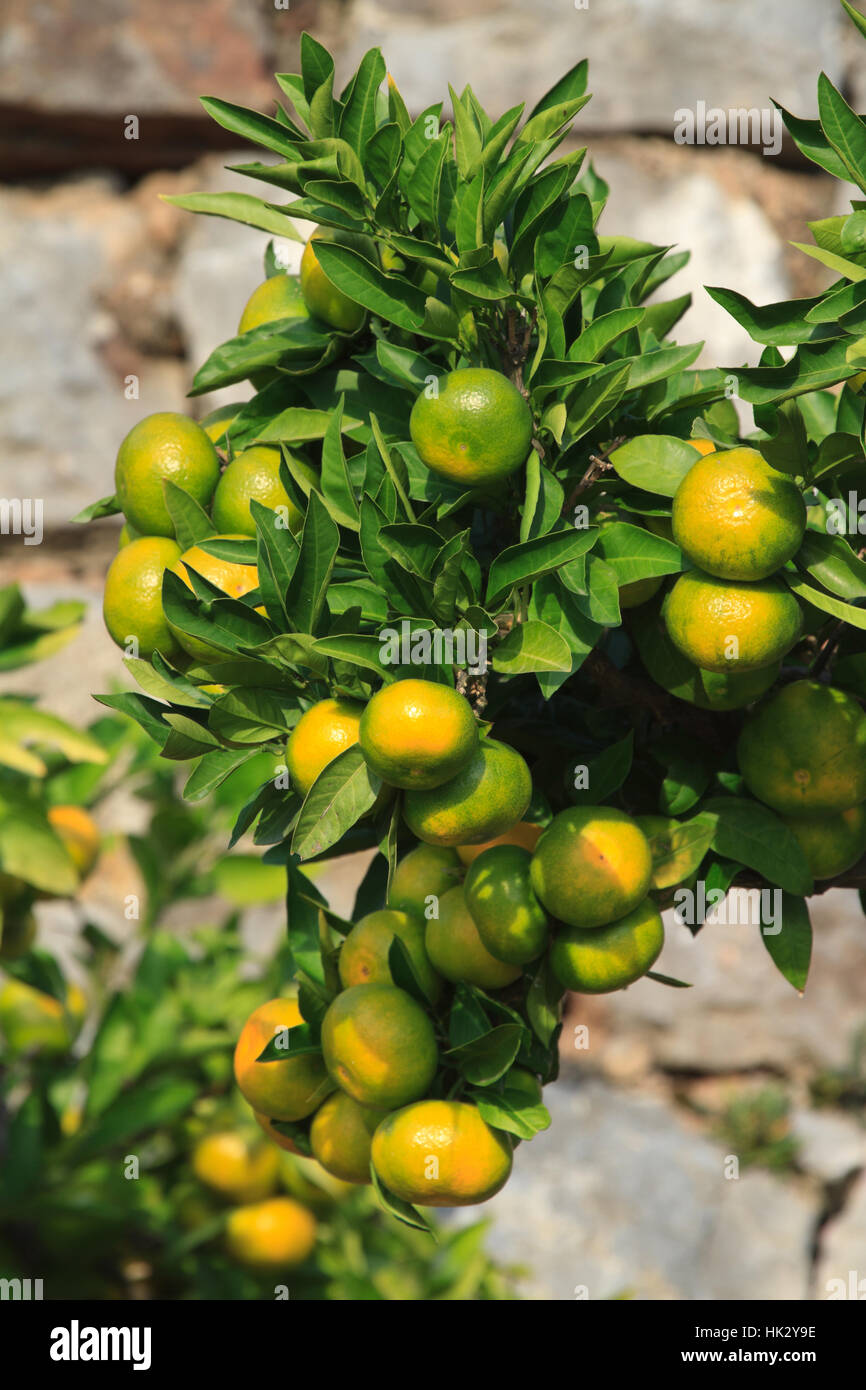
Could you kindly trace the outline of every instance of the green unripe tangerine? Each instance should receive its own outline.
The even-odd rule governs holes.
[[[464,885],[466,902],[483,944],[494,957],[510,964],[523,965],[537,958],[545,947],[548,935],[548,919],[531,885],[530,877],[531,853],[518,846],[499,845],[484,851],[468,868]]]

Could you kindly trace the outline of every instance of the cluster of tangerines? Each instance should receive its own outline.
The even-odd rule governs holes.
[[[799,550],[806,528],[806,509],[800,489],[791,477],[771,467],[757,450],[746,446],[708,453],[688,470],[674,495],[671,523],[673,537],[693,567],[678,578],[663,607],[667,630],[676,647],[702,670],[729,676],[729,692],[740,704],[756,699],[776,681],[783,658],[797,642],[803,625],[799,602],[777,575]]]
[[[306,795],[332,759],[357,742],[371,771],[404,794],[403,817],[420,843],[395,866],[386,906],[361,918],[343,939],[337,962],[340,987],[321,1021],[321,1048],[309,1045],[296,1001],[276,998],[255,1011],[244,1027],[235,1054],[235,1079],[261,1125],[282,1144],[295,1142],[273,1125],[303,1123],[313,1155],[327,1171],[347,1182],[369,1183],[372,1167],[386,1189],[412,1204],[456,1206],[486,1200],[504,1184],[512,1167],[511,1137],[487,1124],[473,1102],[438,1095],[442,1011],[450,986],[467,985],[489,992],[507,991],[547,950],[561,987],[602,993],[629,984],[650,969],[664,942],[661,915],[650,897],[652,859],[647,838],[633,818],[611,807],[570,808],[539,824],[525,820],[532,796],[531,774],[521,755],[505,743],[482,735],[468,701],[449,686],[407,678],[384,685],[364,706],[324,699],[304,713],[287,741],[287,761],[293,785]],[[403,945],[417,988],[413,995],[394,981],[392,951],[396,939]],[[540,1099],[540,1083],[529,1071],[511,1069],[504,1082]],[[300,1027],[303,1044],[293,1049],[293,1032]]]
[[[654,529],[676,541],[692,567],[678,577],[663,602],[662,613],[671,643],[698,669],[700,698],[709,709],[740,709],[766,696],[746,718],[737,746],[738,766],[749,791],[783,818],[798,840],[814,879],[834,878],[856,864],[866,848],[866,718],[857,700],[827,684],[806,680],[795,681],[767,694],[779,677],[783,657],[797,644],[803,629],[803,616],[799,601],[778,575],[801,547],[808,522],[802,493],[792,477],[773,468],[755,448],[743,447],[715,451],[708,441],[690,440],[705,455],[689,469],[675,493],[670,523],[656,521]]]
[[[240,598],[258,588],[257,566],[217,557],[198,544],[181,551],[166,494],[166,484],[179,486],[211,518],[215,542],[249,540],[257,535],[252,500],[274,513],[274,524],[297,533],[305,516],[280,480],[281,448],[257,443],[234,454],[223,467],[217,448],[223,445],[240,404],[219,409],[200,423],[176,412],[158,412],[139,421],[120,444],[115,467],[115,498],[125,518],[119,550],[106,576],[103,610],[108,631],[118,645],[141,657],[187,655],[198,661],[221,660],[218,650],[170,623],[164,611],[162,597],[164,571],[171,569],[191,588],[190,569],[233,598]],[[423,463],[436,475],[481,490],[514,472],[525,461],[532,437],[532,414],[522,395],[503,374],[486,368],[461,368],[434,381],[419,394],[410,419],[411,436]],[[356,333],[364,323],[366,312],[326,278],[313,245],[317,237],[357,246],[374,259],[378,257],[372,241],[330,228],[314,231],[303,252],[300,277],[281,272],[268,277],[252,294],[239,320],[240,335],[269,324],[313,317],[344,333]],[[316,471],[302,452],[283,448],[302,487],[317,483]],[[266,369],[251,378],[257,387],[266,386],[275,374]]]
[[[663,945],[663,926],[654,894],[651,827],[612,807],[577,806],[533,821],[531,773],[518,751],[481,731],[467,700],[450,687],[424,680],[387,682],[365,705],[343,699],[324,699],[306,709],[289,736],[286,759],[294,789],[305,798],[332,759],[356,743],[383,788],[377,807],[399,788],[406,825],[421,845],[397,864],[386,907],[354,924],[340,950],[338,992],[322,1019],[321,1044],[312,1042],[295,999],[273,1000],[252,1014],[238,1042],[235,1063],[238,1085],[266,1131],[285,1148],[297,1147],[300,1131],[325,1170],[350,1183],[377,1179],[398,1198],[421,1205],[457,1205],[486,1199],[506,1181],[511,1165],[512,1139],[486,1123],[475,1103],[439,1093],[442,1000],[454,985],[507,992],[546,952],[561,987],[588,993],[619,989],[649,972]],[[800,605],[778,574],[800,548],[806,525],[805,505],[797,485],[749,447],[715,451],[710,444],[692,440],[701,453],[674,496],[672,518],[647,523],[679,544],[691,567],[676,579],[662,609],[672,652],[690,662],[710,709],[744,708],[769,690],[803,627]],[[110,633],[124,647],[134,635],[139,655],[183,653],[206,666],[222,654],[168,622],[162,603],[163,572],[169,567],[192,588],[191,569],[234,598],[258,588],[257,566],[211,556],[200,544],[180,552],[166,487],[174,482],[208,514],[217,541],[255,537],[254,500],[295,531],[304,521],[280,479],[280,450],[259,445],[237,452],[223,466],[216,448],[232,422],[231,406],[200,426],[180,415],[154,415],[137,424],[120,446],[115,490],[128,525],[106,581],[105,616]],[[790,820],[816,877],[836,875],[858,858],[866,843],[866,719],[855,701],[825,685],[806,681],[783,687],[748,716],[739,743],[740,770],[750,792]],[[500,372],[462,367],[428,384],[414,403],[409,428],[419,458],[433,473],[473,490],[492,488],[521,466],[532,443],[533,416],[523,395]],[[304,251],[300,279],[279,272],[257,288],[243,313],[239,331],[311,313],[345,334],[359,331],[366,314],[323,275],[312,238]],[[399,939],[418,988],[410,992],[392,978],[392,950]],[[658,585],[650,579],[622,590],[623,608],[643,602]],[[535,1093],[538,1078],[512,1067],[506,1080]],[[293,473],[315,479],[309,460],[292,455]]]
[[[312,1187],[299,1172],[282,1167],[277,1149],[260,1135],[258,1143],[240,1128],[216,1128],[198,1140],[192,1154],[192,1173],[208,1190],[230,1206],[225,1218],[225,1247],[231,1257],[255,1270],[277,1270],[303,1263],[314,1250],[318,1228],[315,1214],[310,1208],[310,1195],[316,1205],[325,1194],[323,1189]],[[185,1205],[190,1226],[199,1224],[203,1216],[194,1200]],[[290,1183],[299,1191],[280,1194],[277,1189]]]

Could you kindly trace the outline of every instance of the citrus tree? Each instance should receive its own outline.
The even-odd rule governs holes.
[[[658,293],[687,255],[597,230],[608,189],[568,137],[587,96],[585,62],[571,69],[527,115],[520,104],[494,121],[469,88],[413,118],[374,49],[338,96],[330,54],[305,34],[299,73],[276,76],[285,99],[267,116],[207,97],[207,111],[231,134],[261,146],[268,159],[239,166],[269,193],[189,194],[175,203],[296,239],[295,216],[317,223],[295,278],[282,270],[273,247],[234,336],[195,375],[193,396],[251,380],[255,394],[201,422],[164,414],[137,423],[119,449],[114,492],[81,519],[124,511],[128,528],[106,581],[106,619],[142,691],[106,699],[136,717],[169,759],[193,762],[185,794],[200,798],[265,747],[282,765],[238,810],[234,840],[248,833],[287,874],[288,937],[297,992],[261,1003],[242,1029],[234,1060],[237,1085],[268,1131],[353,1183],[372,1181],[386,1207],[409,1223],[424,1222],[418,1207],[483,1201],[507,1181],[514,1147],[549,1124],[540,1086],[554,1078],[564,992],[610,992],[644,977],[679,986],[652,969],[665,940],[660,910],[675,903],[694,932],[733,885],[758,888],[754,923],[785,977],[802,989],[810,959],[809,894],[849,875],[866,844],[866,723],[861,708],[866,565],[830,518],[839,489],[863,467],[861,210],[815,225],[816,253],[841,279],[816,299],[756,308],[731,292],[713,291],[767,349],[759,368],[693,369],[702,344],[676,345],[669,335],[691,301]],[[820,123],[787,118],[795,140],[839,177],[864,181],[864,124],[823,78]],[[349,922],[339,918],[312,883],[319,863],[352,850],[372,851]],[[754,406],[757,429],[744,436],[734,397]]]

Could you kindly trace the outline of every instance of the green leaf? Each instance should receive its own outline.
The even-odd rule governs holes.
[[[551,1121],[550,1113],[541,1102],[531,1102],[525,1092],[517,1089],[507,1089],[507,1076],[505,1092],[498,1092],[490,1089],[472,1090],[466,1094],[477,1106],[482,1118],[492,1127],[515,1135],[521,1139],[530,1140],[538,1133],[549,1128]]]
[[[429,1009],[432,1002],[419,980],[413,963],[405,944],[398,936],[393,936],[388,953],[388,966],[393,983],[407,993],[424,1007]]]
[[[356,185],[345,180],[307,179],[304,186],[305,196],[299,208],[298,203],[292,204],[294,216],[302,216],[301,208],[309,207],[311,212],[315,211],[317,221],[326,222],[321,204],[339,216],[330,215],[330,223],[357,229],[366,220],[368,213],[367,203],[364,196]]]
[[[825,437],[820,444],[816,458],[809,470],[808,480],[811,484],[827,473],[836,474],[849,471],[854,464],[859,470],[866,463],[862,444],[857,436],[840,432],[833,432]]]
[[[827,139],[818,120],[811,120],[795,117],[777,102],[773,100],[773,105],[781,112],[785,125],[796,145],[806,157],[837,178],[847,181],[848,173],[845,164]]]
[[[853,5],[846,0],[841,0],[843,7],[862,35],[866,36],[866,16],[854,9]]]
[[[792,241],[791,245],[837,274],[844,276],[854,281],[866,281],[866,268],[851,260],[819,245],[815,246]]]
[[[526,999],[526,1013],[533,1031],[537,1037],[545,1047],[549,1046],[559,1024],[561,1013],[561,1004],[565,991],[555,975],[549,961],[545,955],[537,965],[530,967],[531,974]]]
[[[283,627],[287,621],[286,596],[298,560],[299,545],[291,531],[276,524],[276,514],[256,499],[250,498],[250,511],[257,528],[258,548],[256,560],[260,590],[269,616],[276,625]]]
[[[303,92],[307,102],[311,101],[316,91],[334,73],[334,60],[327,49],[307,31],[303,31],[300,41],[300,56]],[[277,81],[285,88],[285,79],[283,75],[277,74]]]
[[[554,166],[544,170],[530,181],[525,190],[519,195],[514,212],[514,227],[509,255],[511,263],[521,275],[533,266],[535,235],[542,224],[548,209],[557,203],[571,181],[571,170],[560,166]]]
[[[560,576],[539,579],[533,586],[529,608],[529,616],[543,621],[558,631],[568,644],[571,655],[571,667],[567,673],[537,673],[536,678],[544,698],[548,700],[570,675],[578,670],[602,633],[602,627],[585,616],[577,606],[575,596],[563,587]]]
[[[615,570],[597,555],[592,554],[587,557],[584,583],[580,585],[569,566],[563,572],[561,581],[574,592],[574,603],[588,618],[603,626],[619,626],[621,619],[619,596],[619,581]]]
[[[547,110],[559,107],[564,103],[582,98],[586,92],[588,76],[588,60],[584,59],[576,64],[542,96],[530,113],[530,119]]]
[[[383,1210],[401,1223],[430,1235],[436,1240],[435,1230],[422,1212],[397,1196],[386,1187],[371,1162],[370,1169],[371,1183],[376,1196]]]
[[[341,396],[324,437],[322,447],[321,481],[323,497],[335,520],[355,531],[359,530],[360,525],[358,505],[349,476],[342,441],[342,420],[345,398]]]
[[[133,1088],[118,1096],[103,1112],[98,1120],[87,1128],[74,1142],[74,1151],[77,1163],[93,1155],[113,1150],[140,1135],[158,1130],[170,1124],[188,1111],[199,1093],[199,1082],[171,1076],[158,1075],[150,1078],[139,1079]]]
[[[79,874],[63,843],[53,830],[41,812],[25,805],[16,805],[13,810],[0,810],[0,871],[19,879],[35,888],[57,895],[72,896],[78,887]]]
[[[471,103],[468,99],[464,102],[449,84],[449,90],[455,122],[456,152],[458,169],[462,177],[467,180],[471,178],[480,160],[482,148],[482,138],[473,116]]]
[[[694,344],[658,348],[641,356],[628,359],[630,366],[628,381],[628,389],[640,389],[681,371],[690,365],[698,357],[704,345],[702,341]]]
[[[180,577],[168,569],[163,575],[163,606],[167,619],[184,633],[202,640],[220,651],[239,653],[243,647],[254,648],[272,635],[270,625],[248,605],[219,595],[220,591],[196,574],[191,565],[186,565],[187,570],[196,588],[196,592],[191,591]],[[204,600],[197,596],[199,590],[215,595]]]
[[[368,141],[376,128],[376,108],[377,94],[386,74],[386,66],[380,50],[374,47],[365,54],[353,79],[339,120],[339,133],[363,160]]]
[[[808,905],[804,897],[783,892],[781,929],[777,933],[773,927],[769,932],[762,926],[761,935],[764,945],[777,967],[788,982],[801,994],[805,989],[811,959],[812,931]]]
[[[80,511],[70,519],[72,523],[84,524],[96,519],[121,514],[121,509],[115,495],[110,495],[91,504]]]
[[[482,241],[486,244],[491,244],[496,231],[506,212],[514,196],[517,186],[524,174],[526,166],[533,158],[535,148],[515,145],[506,162],[492,178],[485,190],[481,213],[482,221]]]
[[[433,611],[438,621],[450,625],[455,617],[455,611],[462,586],[465,590],[465,571],[467,564],[472,563],[469,550],[469,529],[456,535],[441,548],[436,558],[433,571]]]
[[[304,860],[319,856],[336,843],[372,807],[381,788],[381,780],[369,772],[359,745],[354,745],[346,749],[328,764],[319,776],[304,801],[292,840],[292,851]]]
[[[184,786],[183,793],[184,800],[195,802],[206,798],[230,776],[233,771],[249,759],[251,753],[248,749],[214,751],[203,755],[195,764]]]
[[[781,576],[790,589],[801,599],[818,609],[859,629],[866,630],[866,610],[858,608],[831,597],[807,584],[805,581],[786,570]]]
[[[741,798],[726,797],[710,799],[703,808],[718,817],[712,847],[722,856],[746,865],[790,894],[805,895],[813,890],[813,882],[798,842],[792,832],[772,811],[756,802]]]
[[[35,749],[49,749],[60,753],[70,762],[108,763],[108,755],[96,739],[56,716],[41,710],[24,701],[0,697],[0,763],[30,775],[43,776],[47,770],[46,765]]]
[[[214,523],[197,501],[181,487],[168,479],[162,481],[166,506],[175,529],[177,541],[182,551],[186,551],[201,541],[212,537],[215,532]]]
[[[411,523],[395,523],[381,527],[379,534],[380,542],[386,553],[406,570],[427,582],[431,574],[434,562],[442,547],[442,538],[439,532],[428,526]]]
[[[666,986],[677,989],[694,987],[690,983],[681,981],[673,977],[651,970],[646,972],[645,978],[651,979]]]
[[[526,465],[526,492],[521,521],[520,542],[547,534],[557,522],[563,510],[564,492],[562,485],[542,463],[537,453],[533,450]]]
[[[301,242],[305,240],[287,213],[251,195],[237,192],[211,193],[203,192],[180,195],[160,195],[162,201],[194,213],[216,216],[251,226],[278,236]]]
[[[631,366],[627,363],[622,365],[614,364],[599,371],[569,405],[567,433],[571,441],[578,440],[598,426],[609,416],[628,389]]]
[[[809,470],[809,450],[805,423],[797,399],[781,403],[773,420],[765,420],[762,410],[759,422],[767,431],[769,438],[758,441],[758,448],[768,463],[779,471],[795,476],[805,477]],[[756,422],[760,413],[756,412]]]
[[[161,747],[165,744],[169,731],[164,718],[164,707],[154,700],[136,692],[128,691],[113,695],[94,695],[94,699],[99,703],[120,712],[138,723],[148,736]]]
[[[594,362],[616,339],[642,322],[648,311],[641,307],[625,307],[612,311],[592,320],[569,347],[569,360],[578,363]]]
[[[428,141],[408,180],[407,195],[410,206],[423,225],[438,230],[440,194],[445,160],[450,153],[451,139],[451,127],[447,124],[437,138]]]
[[[737,391],[740,398],[754,405],[770,404],[785,397],[814,391],[831,386],[853,374],[855,370],[849,363],[846,355],[848,338],[816,341],[801,345],[789,361],[779,366],[767,366],[733,369],[738,381]]]
[[[44,1112],[45,1104],[44,1097],[34,1089],[19,1106],[8,1125],[5,1143],[4,1162],[4,1203],[8,1206],[14,1204],[21,1195],[38,1186],[42,1182],[45,1117]]]
[[[208,695],[200,693],[196,687],[162,663],[164,670],[159,669],[157,665],[141,658],[124,658],[124,665],[144,692],[155,698],[181,705],[202,709],[209,709],[212,700]],[[161,661],[157,654],[156,661]]]
[[[326,277],[350,298],[373,313],[411,332],[417,332],[424,320],[425,300],[424,294],[407,280],[399,276],[386,274],[358,252],[347,246],[320,241],[317,244],[317,255]]]
[[[862,211],[856,211],[846,218],[841,228],[841,238],[842,250],[849,255],[862,254],[866,249],[866,214]]]
[[[265,368],[291,363],[295,371],[308,370],[315,366],[327,364],[339,351],[341,339],[336,333],[313,318],[299,317],[279,320],[248,330],[243,334],[227,341],[214,350],[195,375],[191,395],[200,395],[244,380]],[[231,429],[231,442],[237,448],[238,422]]]
[[[484,175],[482,170],[474,176],[471,182],[458,188],[457,201],[457,212],[455,226],[455,237],[461,257],[479,248],[484,243],[483,211]]]
[[[620,587],[644,578],[658,577],[679,572],[683,567],[683,556],[677,545],[640,527],[624,522],[615,522],[601,528],[595,552],[614,570]]]
[[[365,167],[381,190],[385,190],[395,173],[402,157],[402,142],[400,128],[396,122],[390,121],[378,128],[368,140],[364,158]]]
[[[597,252],[597,242],[593,229],[593,218],[591,204],[585,194],[578,192],[570,195],[563,203],[555,204],[545,215],[535,245],[535,264],[538,275],[546,279],[554,275],[561,266],[573,264],[578,247],[592,253]]]
[[[13,643],[0,649],[0,672],[15,670],[23,666],[44,660],[58,652],[76,637],[81,630],[81,625],[77,624],[64,630],[48,631],[30,639]]]
[[[296,157],[298,147],[286,126],[274,119],[247,108],[210,97],[201,97],[201,102],[206,111],[220,126],[243,139],[262,146],[289,159]]]
[[[296,696],[290,691],[280,692],[253,687],[245,688],[236,686],[221,696],[212,707],[208,719],[209,727],[223,739],[238,744],[259,743],[290,732],[298,721],[301,712]]]
[[[673,498],[683,479],[698,460],[699,454],[692,445],[674,436],[658,435],[639,435],[613,451],[610,456],[610,461],[619,477],[642,490]]]
[[[468,177],[473,180],[480,169],[487,177],[491,176],[499,164],[502,155],[522,116],[525,103],[521,103],[506,111],[494,124],[485,129],[485,122],[480,120],[483,138],[483,148],[477,166],[473,166]],[[479,109],[470,88],[468,89],[477,116]]]
[[[641,325],[642,339],[652,333],[659,342],[666,338],[677,323],[692,305],[692,294],[686,293],[671,300],[649,304],[644,311],[645,316]]]
[[[395,378],[416,393],[424,387],[430,377],[438,378],[442,371],[430,359],[419,352],[379,339],[376,344],[376,356],[379,363],[391,377]]]
[[[322,439],[327,431],[332,415],[332,411],[292,407],[283,411],[265,425],[256,428],[248,435],[242,435],[242,446],[257,442],[299,444]],[[358,419],[343,417],[343,430],[355,429],[360,423]],[[236,433],[233,428],[232,434],[234,439]]]
[[[582,93],[572,94],[557,100],[551,99],[550,103],[537,108],[526,123],[514,143],[518,146],[543,141],[560,131],[565,124],[570,122],[589,100],[589,95]]]
[[[506,1073],[514,1063],[521,1045],[522,1029],[518,1024],[504,1023],[492,1029],[483,1035],[451,1049],[444,1056],[469,1082],[483,1086],[491,1085]]]
[[[667,820],[664,828],[646,831],[653,859],[653,872],[652,887],[657,890],[671,888],[683,883],[696,873],[711,846],[715,834],[717,823],[716,817],[709,813],[700,813],[685,823],[673,818]]]
[[[583,554],[593,546],[598,534],[596,529],[578,530],[573,529],[555,531],[506,548],[495,557],[489,569],[486,605],[491,610],[506,597],[513,587],[524,584],[561,567]]]
[[[493,669],[503,675],[517,675],[529,672],[571,672],[571,652],[567,642],[556,629],[541,621],[530,620],[516,625],[505,639],[494,650],[492,661]]]
[[[303,633],[314,633],[325,604],[327,586],[330,580],[339,546],[339,530],[316,493],[311,493],[300,541],[300,553],[286,594],[285,605],[289,620],[296,631]]]
[[[612,744],[585,764],[586,777],[581,776],[581,782],[586,782],[585,786],[574,786],[576,776],[572,776],[572,782],[568,789],[569,800],[578,805],[598,805],[604,802],[622,786],[631,771],[634,751],[634,731],[630,730],[622,739]]]
[[[387,681],[395,680],[395,674],[392,668],[382,662],[382,637],[363,634],[338,634],[317,639],[313,648],[324,656],[356,666],[362,669],[370,669]]]
[[[835,594],[849,600],[866,599],[866,563],[858,557],[844,538],[809,529],[805,533],[802,545],[795,559],[798,566],[805,569],[821,584]]]
[[[456,270],[449,276],[452,287],[465,295],[485,301],[494,301],[498,303],[512,298],[514,293],[495,255],[491,252],[488,259],[479,266]]]
[[[822,303],[822,297],[784,301],[757,307],[743,295],[730,289],[707,286],[705,291],[718,303],[740,324],[746,328],[753,340],[760,343],[777,346],[787,346],[807,341],[814,334],[814,328],[807,315]]]
[[[841,158],[851,177],[862,189],[866,190],[866,124],[851,108],[825,74],[821,73],[818,80],[818,95],[819,115],[824,133]]]

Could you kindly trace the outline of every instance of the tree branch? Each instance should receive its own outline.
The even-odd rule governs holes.
[[[624,436],[615,439],[602,454],[589,454],[590,465],[583,476],[575,486],[564,505],[562,514],[564,515],[572,511],[576,501],[584,492],[606,472],[613,468],[608,455],[626,441]]]
[[[712,715],[677,699],[650,680],[621,671],[598,649],[593,649],[578,670],[577,675],[585,674],[603,693],[607,704],[614,706],[632,706],[647,710],[658,723],[679,725],[708,747],[718,747],[722,740],[718,714]]]
[[[819,649],[816,657],[808,673],[809,679],[817,679],[827,666],[835,652],[846,628],[845,620],[838,620],[833,626],[830,632]]]

